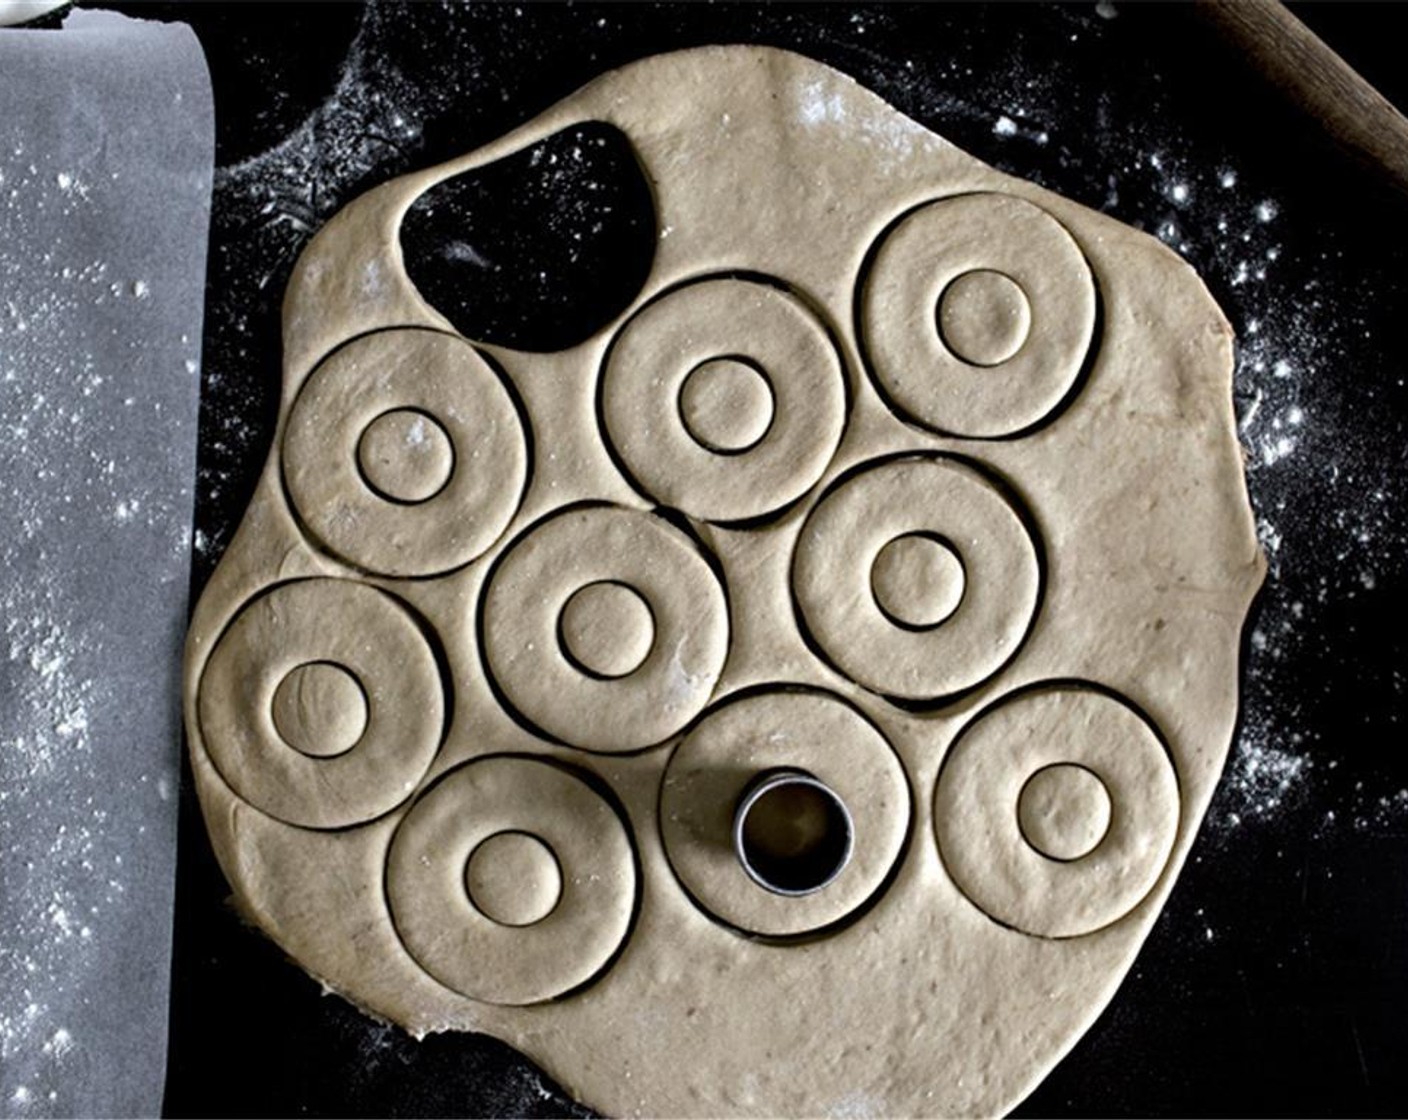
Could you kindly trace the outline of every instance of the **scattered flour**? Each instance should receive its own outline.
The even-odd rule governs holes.
[[[82,671],[83,653],[63,586],[43,577],[51,541],[85,506],[73,503],[73,493],[100,489],[110,498],[114,481],[102,463],[88,459],[73,477],[73,454],[86,446],[106,384],[90,354],[61,355],[62,326],[82,306],[111,299],[104,262],[71,258],[59,245],[43,263],[52,270],[53,284],[42,293],[17,281],[33,264],[0,245],[0,413],[0,669],[0,902],[8,926],[0,937],[0,1085],[11,1086],[5,1067],[24,1069],[25,1082],[8,1089],[8,1109],[20,1115],[56,1099],[61,1065],[77,1044],[69,1029],[54,1022],[50,1002],[58,988],[82,984],[92,961],[87,949],[111,892],[121,892],[122,881],[101,852],[102,809],[75,807],[71,823],[40,833],[50,805],[73,796],[73,776],[89,767],[92,751],[89,708],[101,686]],[[26,218],[43,204],[71,215],[88,203],[70,171],[41,171],[17,143],[7,151],[0,208],[9,235],[23,237]],[[55,402],[95,398],[92,410]]]
[[[872,149],[882,169],[911,156],[916,147],[938,148],[943,142],[911,119],[888,112],[854,114],[848,111],[842,93],[830,82],[818,80],[809,83],[803,88],[796,118],[808,129],[827,127],[847,132],[849,136]]]
[[[228,305],[244,308],[235,314],[223,314],[224,302],[213,307],[207,332],[207,358],[203,381],[201,458],[197,483],[197,532],[193,543],[202,569],[210,570],[228,543],[235,524],[206,514],[223,506],[228,492],[249,487],[263,457],[267,430],[260,418],[268,401],[250,368],[260,368],[277,383],[278,367],[267,368],[277,340],[259,333],[277,319],[277,302],[293,261],[316,230],[360,190],[406,169],[421,137],[422,121],[452,95],[430,83],[413,82],[369,46],[382,19],[398,17],[369,6],[331,96],[276,145],[259,154],[215,171],[211,246],[255,246],[229,265],[217,256],[211,264],[236,297]],[[362,282],[375,284],[380,278],[366,275]]]
[[[1060,113],[1051,108],[1060,90],[1029,44],[1013,53],[1011,66],[984,73],[954,49],[946,62],[923,67],[891,57],[872,67],[860,47],[861,80],[941,128],[966,124],[989,135],[988,150],[973,142],[977,155],[998,161],[1028,145],[1049,150],[1047,159],[1012,169],[1041,181],[1043,162],[1058,161],[1073,185],[1093,174],[1086,200],[1123,220],[1142,226],[1197,263],[1232,320],[1238,339],[1236,400],[1258,530],[1270,564],[1269,582],[1247,650],[1243,724],[1214,813],[1214,823],[1234,825],[1275,815],[1316,779],[1314,735],[1284,702],[1284,669],[1302,655],[1319,622],[1348,596],[1368,594],[1403,570],[1391,514],[1402,494],[1390,464],[1369,462],[1354,446],[1330,446],[1325,436],[1335,419],[1321,415],[1315,381],[1338,367],[1349,334],[1366,328],[1352,318],[1329,321],[1319,284],[1289,279],[1338,264],[1331,249],[1318,261],[1305,261],[1308,242],[1282,236],[1297,218],[1263,181],[1228,157],[1209,161],[1175,130],[1152,128],[1147,119],[1124,119],[1100,97]],[[415,84],[377,59],[378,15],[374,7],[354,41],[333,94],[279,145],[218,172],[219,209],[265,234],[262,286],[281,276],[313,231],[361,188],[406,168],[415,160],[423,126],[459,94]],[[233,391],[210,418],[217,433],[201,479],[201,504],[216,507],[243,463],[258,462],[260,431]],[[841,126],[845,108],[822,82],[799,98],[798,117],[808,127]],[[1100,33],[1118,14],[1117,5],[1101,0],[1091,20],[1068,15],[1072,41]],[[231,525],[210,522],[195,535],[196,549],[211,562],[223,549]],[[855,43],[890,17],[880,11],[842,21]],[[256,349],[249,323],[236,323],[235,361],[253,361]],[[1343,564],[1343,579],[1300,553],[1313,543]],[[480,80],[480,61],[470,56],[463,67],[466,89]],[[1060,124],[1074,116],[1086,123],[1080,138],[1060,135]],[[222,377],[217,369],[207,377],[207,392],[220,396]],[[1316,586],[1301,586],[1303,574],[1312,570]]]
[[[1332,310],[1325,291],[1343,282],[1340,253],[1321,247],[1310,260],[1287,257],[1308,242],[1283,236],[1284,205],[1247,182],[1249,177],[1231,165],[1205,172],[1181,151],[1163,150],[1143,154],[1143,179],[1174,205],[1155,230],[1162,240],[1196,260],[1233,323],[1237,338],[1235,397],[1258,533],[1268,561],[1268,579],[1247,638],[1243,684],[1243,722],[1208,821],[1221,834],[1256,821],[1273,822],[1286,810],[1300,811],[1310,803],[1310,789],[1338,764],[1316,754],[1321,745],[1315,709],[1322,697],[1300,695],[1293,682],[1316,665],[1318,632],[1346,603],[1403,574],[1402,529],[1392,513],[1403,504],[1402,483],[1393,467],[1355,437],[1333,438],[1343,421],[1320,412],[1336,398],[1318,380],[1343,376],[1351,353],[1372,334],[1368,322],[1352,311]],[[1320,825],[1399,828],[1408,816],[1408,796],[1359,791]],[[1184,219],[1175,211],[1197,202],[1196,212]],[[1313,279],[1292,281],[1282,271]]]
[[[980,68],[973,61],[991,52],[960,40],[937,67],[907,68],[898,79],[877,65],[861,78],[993,164],[1043,184],[1053,165],[1062,171],[1053,187],[1153,234],[1195,264],[1232,323],[1237,339],[1235,403],[1258,532],[1269,563],[1268,584],[1257,602],[1245,648],[1241,726],[1208,819],[1208,833],[1225,838],[1240,828],[1298,822],[1311,805],[1335,804],[1332,826],[1401,829],[1408,818],[1408,800],[1375,778],[1350,795],[1333,759],[1344,746],[1322,740],[1335,699],[1302,684],[1323,672],[1326,691],[1338,680],[1319,636],[1358,601],[1400,585],[1408,552],[1401,523],[1405,492],[1391,433],[1396,423],[1404,447],[1402,421],[1379,418],[1373,438],[1358,435],[1344,388],[1386,383],[1369,316],[1340,294],[1362,290],[1330,231],[1316,229],[1252,166],[1239,166],[1233,151],[1209,154],[1178,128],[1159,123],[1178,116],[1161,75],[1147,86],[1150,101],[1132,114],[1102,91],[1073,90],[1047,72],[1055,48],[1027,36],[998,64]],[[1099,36],[1119,10],[1102,2],[1091,17],[1063,8],[1051,21],[1071,25],[1071,42]],[[1405,692],[1402,672],[1382,682],[1400,705]],[[1372,408],[1367,390],[1352,407]]]
[[[113,680],[114,629],[94,621],[90,580],[106,560],[130,556],[140,537],[170,540],[166,562],[182,595],[189,554],[186,521],[189,490],[174,502],[152,491],[150,455],[118,451],[132,444],[127,425],[146,425],[171,435],[161,418],[159,400],[124,397],[121,382],[149,374],[136,353],[129,368],[114,369],[107,342],[113,323],[138,313],[124,305],[149,299],[151,282],[94,258],[85,230],[99,217],[110,177],[90,167],[54,166],[0,120],[0,439],[0,919],[0,1114],[31,1116],[72,1114],[69,1073],[90,1068],[85,1006],[129,936],[132,883],[122,857],[147,826],[117,804],[138,806],[152,777],[111,755],[128,742],[111,720],[134,681]],[[120,788],[111,775],[126,766]]]

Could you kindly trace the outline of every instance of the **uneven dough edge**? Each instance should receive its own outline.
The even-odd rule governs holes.
[[[366,302],[357,288],[356,269],[331,269],[329,257],[345,256],[345,238],[390,251],[399,264],[395,225],[411,199],[432,182],[505,155],[586,116],[610,120],[617,109],[638,127],[630,109],[668,75],[674,109],[705,85],[746,89],[823,83],[822,102],[833,96],[862,117],[891,119],[899,113],[845,77],[792,54],[767,48],[717,47],[659,56],[605,75],[535,120],[479,152],[377,188],[344,210],[311,243],[298,264],[285,304],[285,379],[279,429],[250,508],[194,615],[186,655],[186,715],[200,799],[221,866],[233,883],[265,882],[249,851],[260,852],[258,836],[286,830],[236,800],[206,755],[195,707],[199,680],[212,643],[242,603],[273,580],[351,573],[344,566],[308,548],[283,501],[277,454],[289,406],[308,371],[332,346],[348,337],[335,314],[311,324],[301,308],[355,307],[358,331],[408,325],[449,328],[407,285],[390,285],[380,301]],[[921,1084],[887,1085],[872,1069],[868,1102],[881,1112],[994,1113],[1019,1101],[1075,1043],[1111,998],[1172,887],[1204,813],[1235,727],[1237,660],[1246,611],[1266,569],[1247,502],[1231,408],[1232,345],[1230,328],[1192,269],[1162,244],[1045,190],[986,168],[945,144],[926,142],[925,153],[940,169],[921,158],[885,214],[943,188],[999,190],[1035,201],[1071,229],[1097,272],[1123,249],[1139,258],[1141,292],[1174,295],[1177,307],[1194,308],[1204,327],[1185,340],[1180,371],[1191,377],[1171,397],[1214,415],[1220,423],[1205,450],[1225,466],[1226,503],[1241,511],[1227,534],[1236,561],[1227,568],[1216,633],[1220,688],[1213,687],[1219,716],[1201,728],[1190,748],[1195,774],[1184,793],[1183,816],[1172,856],[1152,893],[1114,929],[1091,935],[1078,955],[1107,955],[1073,970],[1084,981],[1078,1010],[1068,1010],[1057,1038],[1032,1039],[1044,1056],[1032,1070],[944,1098],[924,1098]],[[551,1011],[477,1008],[447,992],[415,986],[426,1007],[396,1001],[390,1014],[420,1035],[438,1029],[486,1029],[525,1049],[583,1100],[614,1112],[630,1112],[639,1098],[599,1046],[565,1060],[553,1035],[589,1030],[590,1016],[556,1031],[542,1023]],[[750,1100],[714,1085],[720,1096],[674,1097],[665,1085],[647,1107],[651,1111],[709,1114],[818,1110],[805,1067]],[[571,759],[609,778],[628,773],[636,794],[625,798],[641,849],[645,892],[676,890],[660,855],[649,808],[651,763],[586,758],[559,748],[542,748],[542,753]],[[383,1015],[381,997],[359,1002],[345,960],[318,967],[319,950],[286,924],[303,925],[298,902],[284,896],[265,906],[245,895],[240,905],[306,969],[374,1014]],[[904,925],[891,900],[938,873],[926,809],[938,760],[910,766],[916,817],[899,876],[873,916]],[[1026,664],[1031,644],[1005,672],[936,720],[941,740],[996,694],[1049,672]],[[973,451],[1009,477],[1021,476],[1018,447],[980,445],[885,429],[898,446]],[[710,945],[709,960],[739,948],[688,910],[664,916],[643,911],[634,936],[677,930],[696,933]],[[861,374],[855,413],[862,436],[844,443],[827,479],[866,454],[865,433],[882,429],[887,417]],[[673,279],[699,270],[698,261],[661,254],[641,299]],[[471,600],[479,594],[477,577],[452,594],[416,589],[426,603]],[[544,509],[530,498],[505,538]],[[847,330],[841,348],[852,372],[863,368]],[[466,754],[462,747],[433,767],[427,782]],[[818,296],[827,308],[846,305],[830,291]],[[660,1074],[633,1066],[636,1085]],[[908,765],[921,748],[897,743]],[[866,711],[880,708],[871,696],[853,696]],[[813,670],[828,687],[840,687],[835,677]],[[608,975],[583,1001],[614,980]],[[852,941],[858,926],[835,939]]]

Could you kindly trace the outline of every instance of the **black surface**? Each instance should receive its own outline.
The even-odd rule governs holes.
[[[1221,788],[1183,876],[1129,978],[1091,1031],[1020,1111],[1028,1115],[1263,1115],[1400,1114],[1408,1110],[1403,1011],[1408,984],[1408,765],[1404,750],[1405,389],[1408,204],[1379,191],[1213,43],[1185,8],[1081,6],[378,6],[181,4],[212,57],[221,152],[228,163],[217,179],[204,372],[197,589],[236,526],[268,447],[278,392],[277,309],[291,263],[312,231],[373,182],[480,146],[612,66],[656,51],[709,42],[763,42],[795,49],[843,70],[975,155],[1164,237],[1200,270],[1240,335],[1237,398],[1249,451],[1249,482],[1273,568],[1249,632],[1242,727]],[[483,1037],[437,1037],[418,1043],[331,998],[232,915],[188,785],[183,805],[168,1111],[174,1115],[559,1114],[574,1108],[507,1047]],[[1400,97],[1404,8],[1297,5],[1348,57]],[[122,4],[139,15],[166,14],[162,6]]]

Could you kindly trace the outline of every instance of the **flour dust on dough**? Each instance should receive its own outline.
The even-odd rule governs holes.
[[[276,442],[243,524],[197,608],[187,645],[186,708],[194,771],[213,846],[244,912],[310,973],[370,1012],[414,1031],[486,1030],[522,1048],[584,1102],[611,1115],[987,1115],[1010,1109],[1074,1043],[1115,991],[1173,886],[1225,759],[1236,712],[1239,631],[1262,574],[1232,415],[1230,329],[1192,270],[1152,238],[976,161],[828,67],[776,49],[728,46],[654,57],[608,74],[488,148],[374,188],[335,216],[298,261],[285,301],[283,393]],[[578,346],[538,354],[460,336],[408,279],[399,232],[408,209],[429,189],[579,125],[620,130],[651,185],[659,238],[644,288],[622,313]]]

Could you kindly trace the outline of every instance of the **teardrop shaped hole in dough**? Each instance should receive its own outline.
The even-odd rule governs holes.
[[[399,236],[406,273],[423,298],[467,339],[532,352],[554,352],[578,346],[625,311],[642,289],[653,263],[657,233],[653,197],[629,138],[612,124],[590,121],[569,127],[500,160],[441,181],[420,194],[403,217]]]

